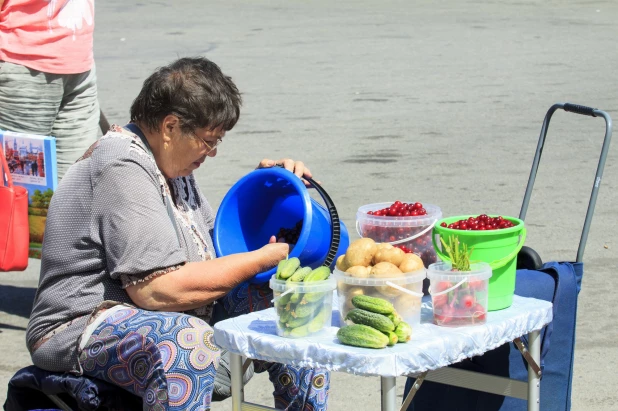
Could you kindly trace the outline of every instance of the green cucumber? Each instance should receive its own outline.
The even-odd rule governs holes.
[[[286,322],[286,326],[289,328],[295,328],[306,324],[310,321],[312,317],[309,315],[302,317],[297,317],[291,316]]]
[[[321,266],[313,270],[304,278],[304,282],[308,282],[321,281],[325,280],[330,276],[331,272],[329,267]]]
[[[320,300],[321,299],[325,296],[327,292],[316,292],[306,293],[304,296],[304,300],[311,303],[311,302],[315,302]],[[329,294],[333,291],[328,291]]]
[[[396,334],[393,332],[386,332],[384,333],[389,339],[389,343],[386,345],[390,346],[394,346],[398,341],[398,339],[397,334]]]
[[[275,277],[277,279],[281,279],[281,273],[282,269],[287,263],[287,259],[283,260],[282,260],[278,263],[276,272]]]
[[[287,279],[287,281],[294,282],[300,282],[304,280],[304,278],[313,270],[309,267],[299,267],[294,273],[294,274]]]
[[[292,326],[296,323],[289,322],[286,327],[294,327],[286,329],[287,335],[285,332],[284,335],[289,337],[296,338],[303,337],[316,332],[322,329],[327,320],[329,315],[331,315],[332,309],[330,306],[323,306],[319,313],[313,318],[307,317],[308,322],[302,325],[298,326]]]
[[[394,310],[393,304],[381,298],[374,297],[366,295],[357,295],[352,298],[352,304],[357,308],[362,309],[376,313],[386,315],[391,314]]]
[[[395,326],[395,327],[403,320],[399,314],[395,311],[394,311],[386,316],[390,319],[392,319],[391,320]]]
[[[289,303],[293,293],[292,294],[291,292],[285,295],[284,295],[278,299],[276,301],[278,306],[279,305],[284,306]]]
[[[290,307],[288,307],[284,309],[279,318],[282,323],[287,323],[288,320],[292,318],[291,316],[291,312]]]
[[[311,332],[309,329],[309,324],[305,324],[305,325],[291,329],[289,333],[289,336],[293,338],[298,338],[306,336],[310,334]]]
[[[328,305],[324,305],[320,311],[317,316],[312,319],[307,325],[309,332],[313,333],[318,331],[323,328],[324,325],[332,314],[332,306]]]
[[[298,304],[292,312],[292,316],[296,318],[301,317],[305,317],[310,316],[315,312],[317,308],[317,304],[302,304],[304,305]]]
[[[290,302],[294,304],[298,303],[301,301],[304,294],[305,293],[300,293],[297,291],[291,295]]]
[[[407,323],[403,321],[401,321],[395,329],[395,331],[394,331],[398,338],[398,342],[400,343],[404,343],[410,340],[412,332],[412,330],[411,326]]]
[[[349,311],[344,319],[350,320],[356,324],[361,324],[369,326],[383,332],[391,332],[395,330],[395,327],[393,323],[387,316],[380,314],[361,309],[356,308]]]
[[[337,337],[342,344],[367,348],[373,348],[377,349],[386,347],[389,342],[389,337],[377,330],[369,326],[360,324],[355,324],[340,328],[337,333]]]
[[[286,262],[281,269],[280,274],[279,274],[281,279],[286,279],[286,280],[293,275],[295,271],[299,268],[300,264],[300,260],[296,257],[293,257],[283,261],[287,261]]]

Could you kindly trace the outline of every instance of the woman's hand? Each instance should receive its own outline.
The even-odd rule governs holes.
[[[282,260],[287,258],[289,253],[289,244],[282,242],[277,242],[276,236],[271,236],[269,243],[258,250],[262,255],[265,266],[264,270],[267,270],[275,266]]]
[[[302,161],[295,161],[291,159],[285,158],[287,159],[281,159],[276,161],[268,159],[263,159],[259,164],[257,168],[270,168],[278,165],[292,172],[300,178],[304,182],[305,186],[309,187],[311,186],[309,182],[303,179],[303,177],[307,177],[311,178],[313,177],[308,167],[306,167]]]

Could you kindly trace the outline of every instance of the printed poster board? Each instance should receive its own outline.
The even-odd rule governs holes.
[[[0,130],[0,142],[4,151],[11,176],[14,184],[25,187],[29,194],[29,209],[30,245],[29,258],[40,258],[45,225],[48,207],[52,196],[57,187],[58,182],[56,156],[56,142],[54,137],[22,133]]]

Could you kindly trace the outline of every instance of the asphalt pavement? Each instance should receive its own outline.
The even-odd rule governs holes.
[[[107,0],[96,6],[95,52],[101,107],[111,123],[126,124],[130,105],[150,71],[179,57],[201,55],[212,59],[234,80],[245,97],[240,121],[219,146],[217,158],[209,158],[196,174],[202,189],[215,208],[232,184],[266,158],[302,158],[331,196],[352,237],[356,238],[355,215],[359,205],[387,201],[419,201],[439,205],[445,216],[486,213],[518,216],[544,114],[556,102],[569,102],[600,108],[618,120],[617,75],[618,2],[610,1],[518,0],[371,1],[367,0],[328,1],[236,0],[203,2],[198,0],[135,2]],[[614,279],[618,264],[618,146],[616,140],[610,150],[584,257],[586,268],[579,300],[572,409],[592,411],[618,409],[618,328],[613,314],[618,301]],[[603,120],[561,112],[554,114],[526,221],[528,228],[527,244],[539,251],[544,260],[574,260],[604,133]],[[32,260],[26,273],[0,273],[0,353],[0,386],[4,386],[16,370],[31,363],[25,345],[25,329],[38,280],[39,260]],[[377,410],[380,404],[380,379],[333,373],[329,409]],[[247,400],[273,406],[268,376],[259,375],[246,386]],[[213,410],[231,410],[231,401],[213,404]],[[397,379],[401,396],[404,378]],[[1,389],[0,404],[7,394]]]

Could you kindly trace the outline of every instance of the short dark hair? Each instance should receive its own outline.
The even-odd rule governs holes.
[[[130,111],[131,121],[141,123],[152,130],[159,130],[161,122],[167,115],[176,115],[180,120],[181,130],[186,133],[193,133],[196,129],[208,127],[210,129],[221,127],[226,131],[232,129],[238,120],[242,101],[240,93],[230,77],[224,75],[216,64],[202,57],[182,58],[164,67],[160,67],[144,81],[141,91],[132,104]]]

